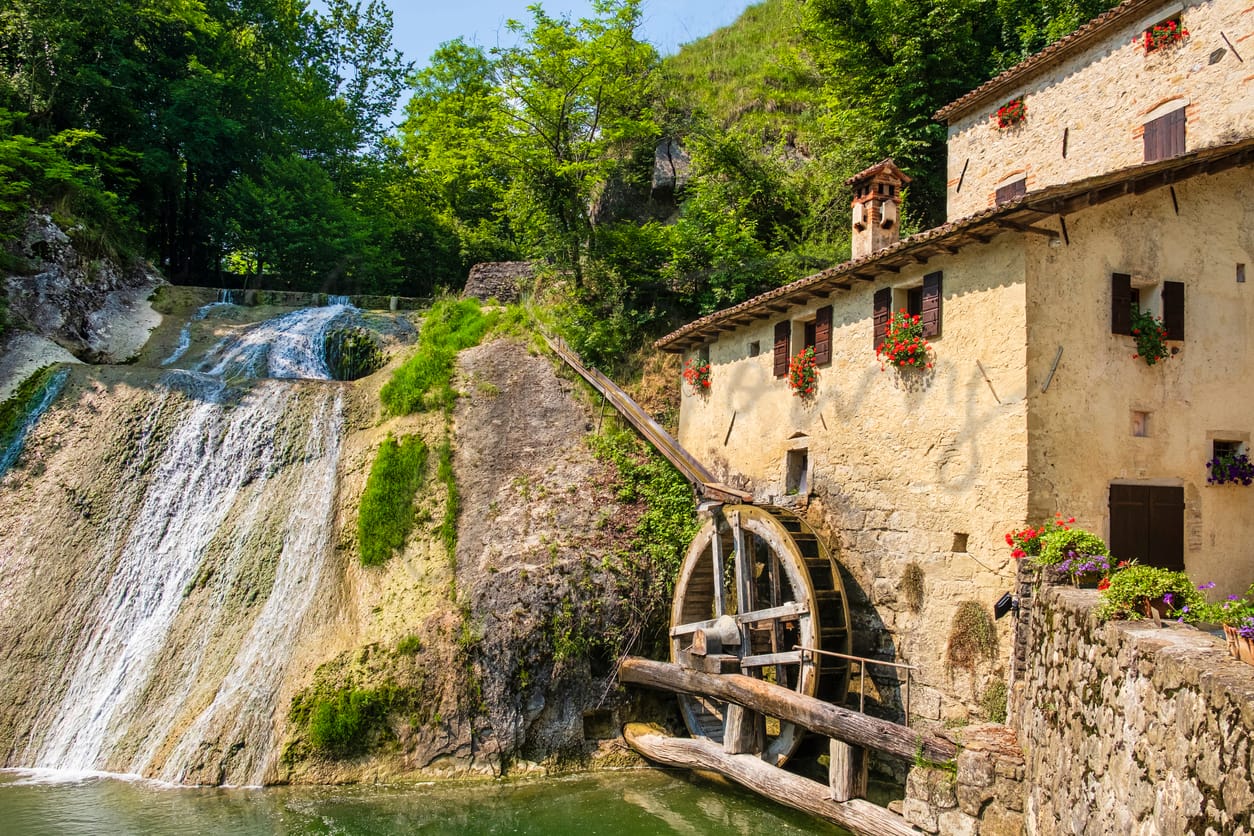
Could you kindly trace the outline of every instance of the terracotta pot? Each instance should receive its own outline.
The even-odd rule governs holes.
[[[1223,625],[1228,649],[1232,656],[1250,665],[1254,665],[1254,639],[1242,637],[1237,628],[1227,625]]]

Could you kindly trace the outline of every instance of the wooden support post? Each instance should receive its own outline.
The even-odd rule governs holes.
[[[728,754],[744,754],[761,755],[765,750],[766,739],[765,732],[765,717],[759,713],[735,704],[728,704],[725,714],[724,739],[723,750]]]
[[[832,738],[829,742],[829,781],[833,800],[842,802],[857,798],[864,798],[867,790],[868,766],[865,749]]]

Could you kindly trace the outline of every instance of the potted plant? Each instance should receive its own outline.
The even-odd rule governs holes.
[[[682,374],[686,382],[698,393],[705,393],[709,391],[711,380],[711,365],[709,361],[698,358],[691,358],[686,363]]]
[[[1138,352],[1133,355],[1133,359],[1142,359],[1151,367],[1171,354],[1166,344],[1167,332],[1161,319],[1154,317],[1151,313],[1141,311],[1134,306],[1131,319],[1131,334],[1135,340]]]
[[[1146,53],[1177,45],[1185,41],[1189,36],[1188,30],[1184,29],[1177,20],[1168,20],[1162,23],[1154,25],[1145,31],[1141,39],[1143,47]]]
[[[884,339],[876,349],[876,353],[880,360],[882,372],[886,368],[885,364],[901,369],[929,369],[933,366],[930,356],[932,350],[930,345],[923,337],[923,327],[920,315],[913,315],[902,310],[892,314],[888,322]]]
[[[1055,519],[1037,527],[1030,526],[1024,529],[1010,532],[1005,535],[1006,544],[1012,548],[1012,557],[1017,560],[1027,557],[1035,558],[1040,554],[1043,536],[1047,533],[1056,530],[1069,530],[1068,526],[1075,523],[1075,517],[1069,517],[1065,521],[1060,513],[1055,515]]]
[[[1040,536],[1040,552],[1033,560],[1033,565],[1052,573],[1056,580],[1068,579],[1077,586],[1087,585],[1096,586],[1099,580],[1110,573],[1109,549],[1101,538],[1083,529],[1058,524]]]
[[[999,130],[1004,130],[1018,126],[1026,119],[1026,106],[1022,98],[1015,98],[1002,105],[993,117]]]
[[[1254,465],[1245,453],[1229,453],[1218,455],[1207,463],[1210,473],[1207,480],[1208,484],[1239,484],[1248,486],[1254,483]]]
[[[789,385],[795,394],[803,398],[811,398],[815,393],[817,388],[818,374],[814,347],[810,346],[797,353],[790,361],[788,379]]]
[[[1171,612],[1186,612],[1204,602],[1204,598],[1185,573],[1133,563],[1112,574],[1102,590],[1102,603],[1096,612],[1100,618],[1123,618],[1135,620],[1145,617],[1157,620]]]
[[[1193,624],[1217,625],[1223,627],[1230,655],[1254,666],[1254,584],[1242,596],[1230,595],[1224,600],[1217,602],[1202,602],[1190,605],[1185,603],[1173,608],[1169,614],[1181,621]],[[1216,583],[1210,582],[1197,586],[1199,591],[1215,588]]]

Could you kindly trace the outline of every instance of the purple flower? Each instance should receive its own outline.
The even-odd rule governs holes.
[[[1216,586],[1215,582],[1211,581],[1197,586],[1197,590],[1207,590],[1212,589]]]
[[[1163,595],[1163,599],[1166,605],[1171,606],[1174,604],[1174,597],[1171,593],[1167,593]]]
[[[1240,597],[1234,594],[1227,595],[1227,600],[1230,601],[1235,602],[1240,600]]]

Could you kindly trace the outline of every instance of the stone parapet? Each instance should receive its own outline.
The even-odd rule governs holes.
[[[1040,590],[1032,618],[1030,664],[1016,706],[1016,724],[1026,757],[1028,832],[1102,834],[1250,834],[1254,800],[1251,731],[1254,727],[1254,668],[1230,658],[1221,639],[1174,622],[1162,627],[1146,622],[1100,622],[1092,612],[1100,600],[1097,592],[1057,587]]]
[[[904,816],[911,824],[928,833],[994,836],[1017,836],[1024,833],[1025,761],[1013,729],[1000,724],[979,724],[963,728],[955,735],[963,747],[952,769],[925,764],[916,765],[909,773],[902,810]]]

